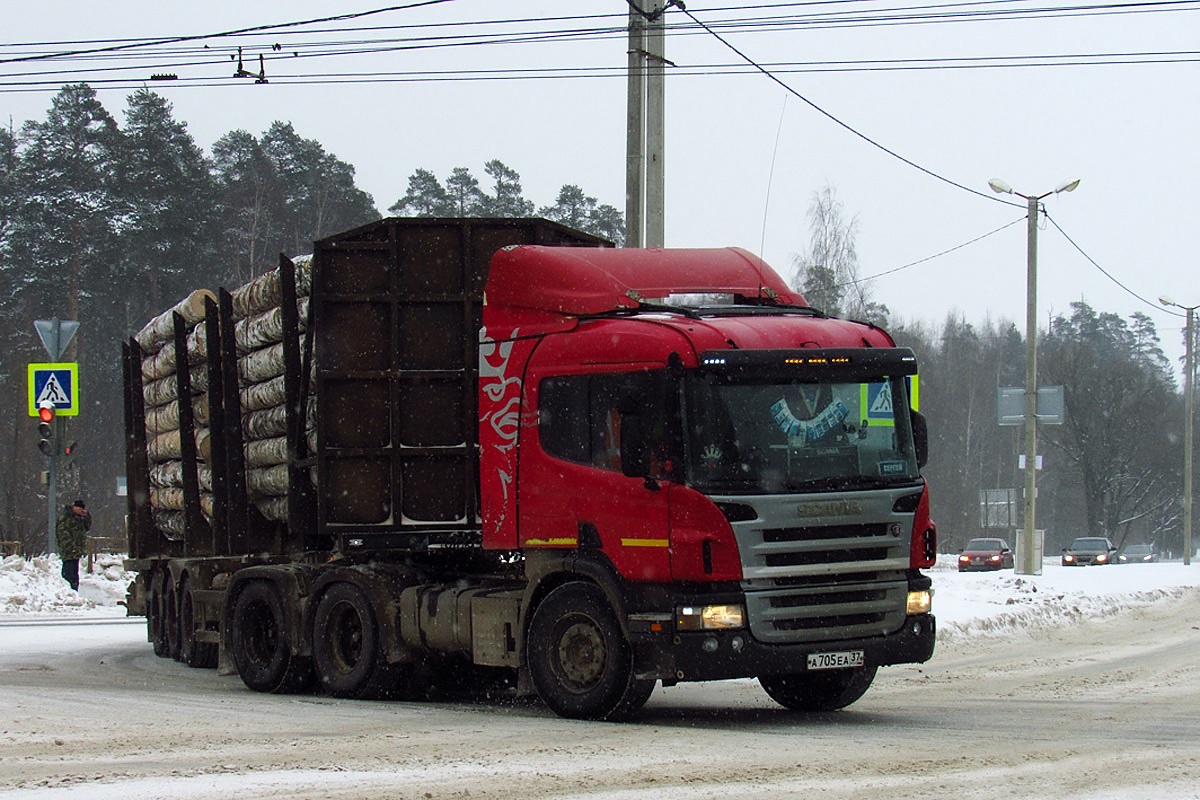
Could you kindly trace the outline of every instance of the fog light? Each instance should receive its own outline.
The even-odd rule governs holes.
[[[702,643],[702,650],[707,653],[715,652],[718,648],[718,642],[716,638],[708,637]]]
[[[731,646],[734,652],[741,652],[745,645],[745,640],[739,634],[731,639]]]
[[[744,608],[740,605],[712,605],[708,606],[685,606],[677,608],[677,630],[717,630],[736,629],[744,627]]]
[[[909,592],[907,598],[907,615],[916,615],[929,613],[931,609],[932,597],[932,593],[928,590]]]

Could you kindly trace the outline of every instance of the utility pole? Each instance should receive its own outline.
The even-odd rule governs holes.
[[[665,70],[663,14],[668,0],[631,0],[629,13],[627,114],[626,244],[631,247],[663,247],[665,243]]]
[[[1184,441],[1184,492],[1183,503],[1184,545],[1183,564],[1190,566],[1193,548],[1193,459],[1195,366],[1193,318],[1198,305],[1188,306],[1176,302],[1166,295],[1160,297],[1160,302],[1165,306],[1173,306],[1186,311],[1185,346],[1185,414]]]
[[[1041,564],[1036,557],[1041,548],[1035,546],[1037,534],[1036,526],[1037,406],[1037,241],[1038,221],[1041,200],[1053,194],[1073,191],[1081,181],[1077,179],[1065,181],[1051,192],[1035,195],[1028,195],[1017,192],[1003,180],[993,179],[988,183],[994,192],[1013,194],[1027,201],[1026,343],[1024,410],[1025,443],[1024,526],[1019,541],[1021,558],[1015,566],[1015,574],[1038,575],[1042,573]]]

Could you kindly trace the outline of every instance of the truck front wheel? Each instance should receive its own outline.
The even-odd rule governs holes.
[[[527,640],[527,661],[533,683],[541,700],[558,715],[569,718],[617,720],[627,717],[643,706],[654,689],[654,682],[634,678],[632,651],[602,590],[593,584],[572,582],[553,590],[543,601],[533,615]]]
[[[231,647],[236,667],[245,684],[252,690],[275,693],[289,693],[299,691],[311,682],[312,673],[311,660],[294,655],[288,641],[283,601],[278,589],[272,581],[258,579],[248,582],[237,595],[233,609],[231,624]]]
[[[801,673],[789,675],[760,676],[759,681],[766,693],[774,700],[785,707],[794,711],[815,712],[834,711],[848,706],[863,696],[872,683],[877,670],[875,666]]]
[[[373,610],[365,592],[352,583],[336,583],[330,587],[319,602],[314,616],[313,657],[318,679],[323,689],[332,696],[352,698],[376,697],[391,691],[398,673],[386,663],[379,642],[378,628]]]

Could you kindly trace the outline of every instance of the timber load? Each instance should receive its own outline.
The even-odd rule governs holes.
[[[226,441],[241,441],[246,497],[266,520],[285,521],[289,491],[286,364],[284,339],[286,334],[281,268],[277,268],[227,294],[236,365],[236,390],[228,397],[216,397],[212,391],[213,374],[219,367],[220,347],[210,347],[210,338],[221,329],[216,294],[206,289],[194,290],[168,311],[154,318],[131,339],[132,360],[137,362],[145,436],[143,451],[149,485],[145,487],[152,523],[168,540],[181,542],[186,538],[188,482],[193,480],[200,514],[206,526],[214,526],[214,462],[211,409],[235,405],[241,434]],[[310,315],[312,256],[300,256],[288,262],[295,295],[297,347],[302,349]],[[302,415],[303,438],[310,451],[315,448],[315,397],[307,391]]]

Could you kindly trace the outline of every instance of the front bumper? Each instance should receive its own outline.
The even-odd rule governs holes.
[[[661,680],[665,686],[683,682],[794,674],[806,672],[809,654],[862,651],[865,665],[876,667],[904,663],[922,663],[930,659],[935,648],[936,620],[932,613],[906,615],[896,628],[889,633],[843,638],[824,638],[818,641],[770,643],[755,638],[748,623],[744,628],[721,630],[675,630],[672,616],[660,613],[634,614],[628,616],[629,631],[635,654],[635,672],[638,678]],[[691,595],[684,604],[703,605],[707,603],[745,603],[744,595],[723,593],[701,599]],[[922,576],[908,586],[913,591],[929,589],[928,578]]]
[[[706,631],[678,633],[667,643],[658,643],[655,676],[667,685],[681,681],[698,681],[801,673],[806,671],[808,654],[862,650],[866,665],[882,666],[904,663],[923,663],[933,655],[937,622],[932,614],[908,617],[900,631],[881,637],[788,645],[767,645],[753,639],[748,630],[726,631]]]

